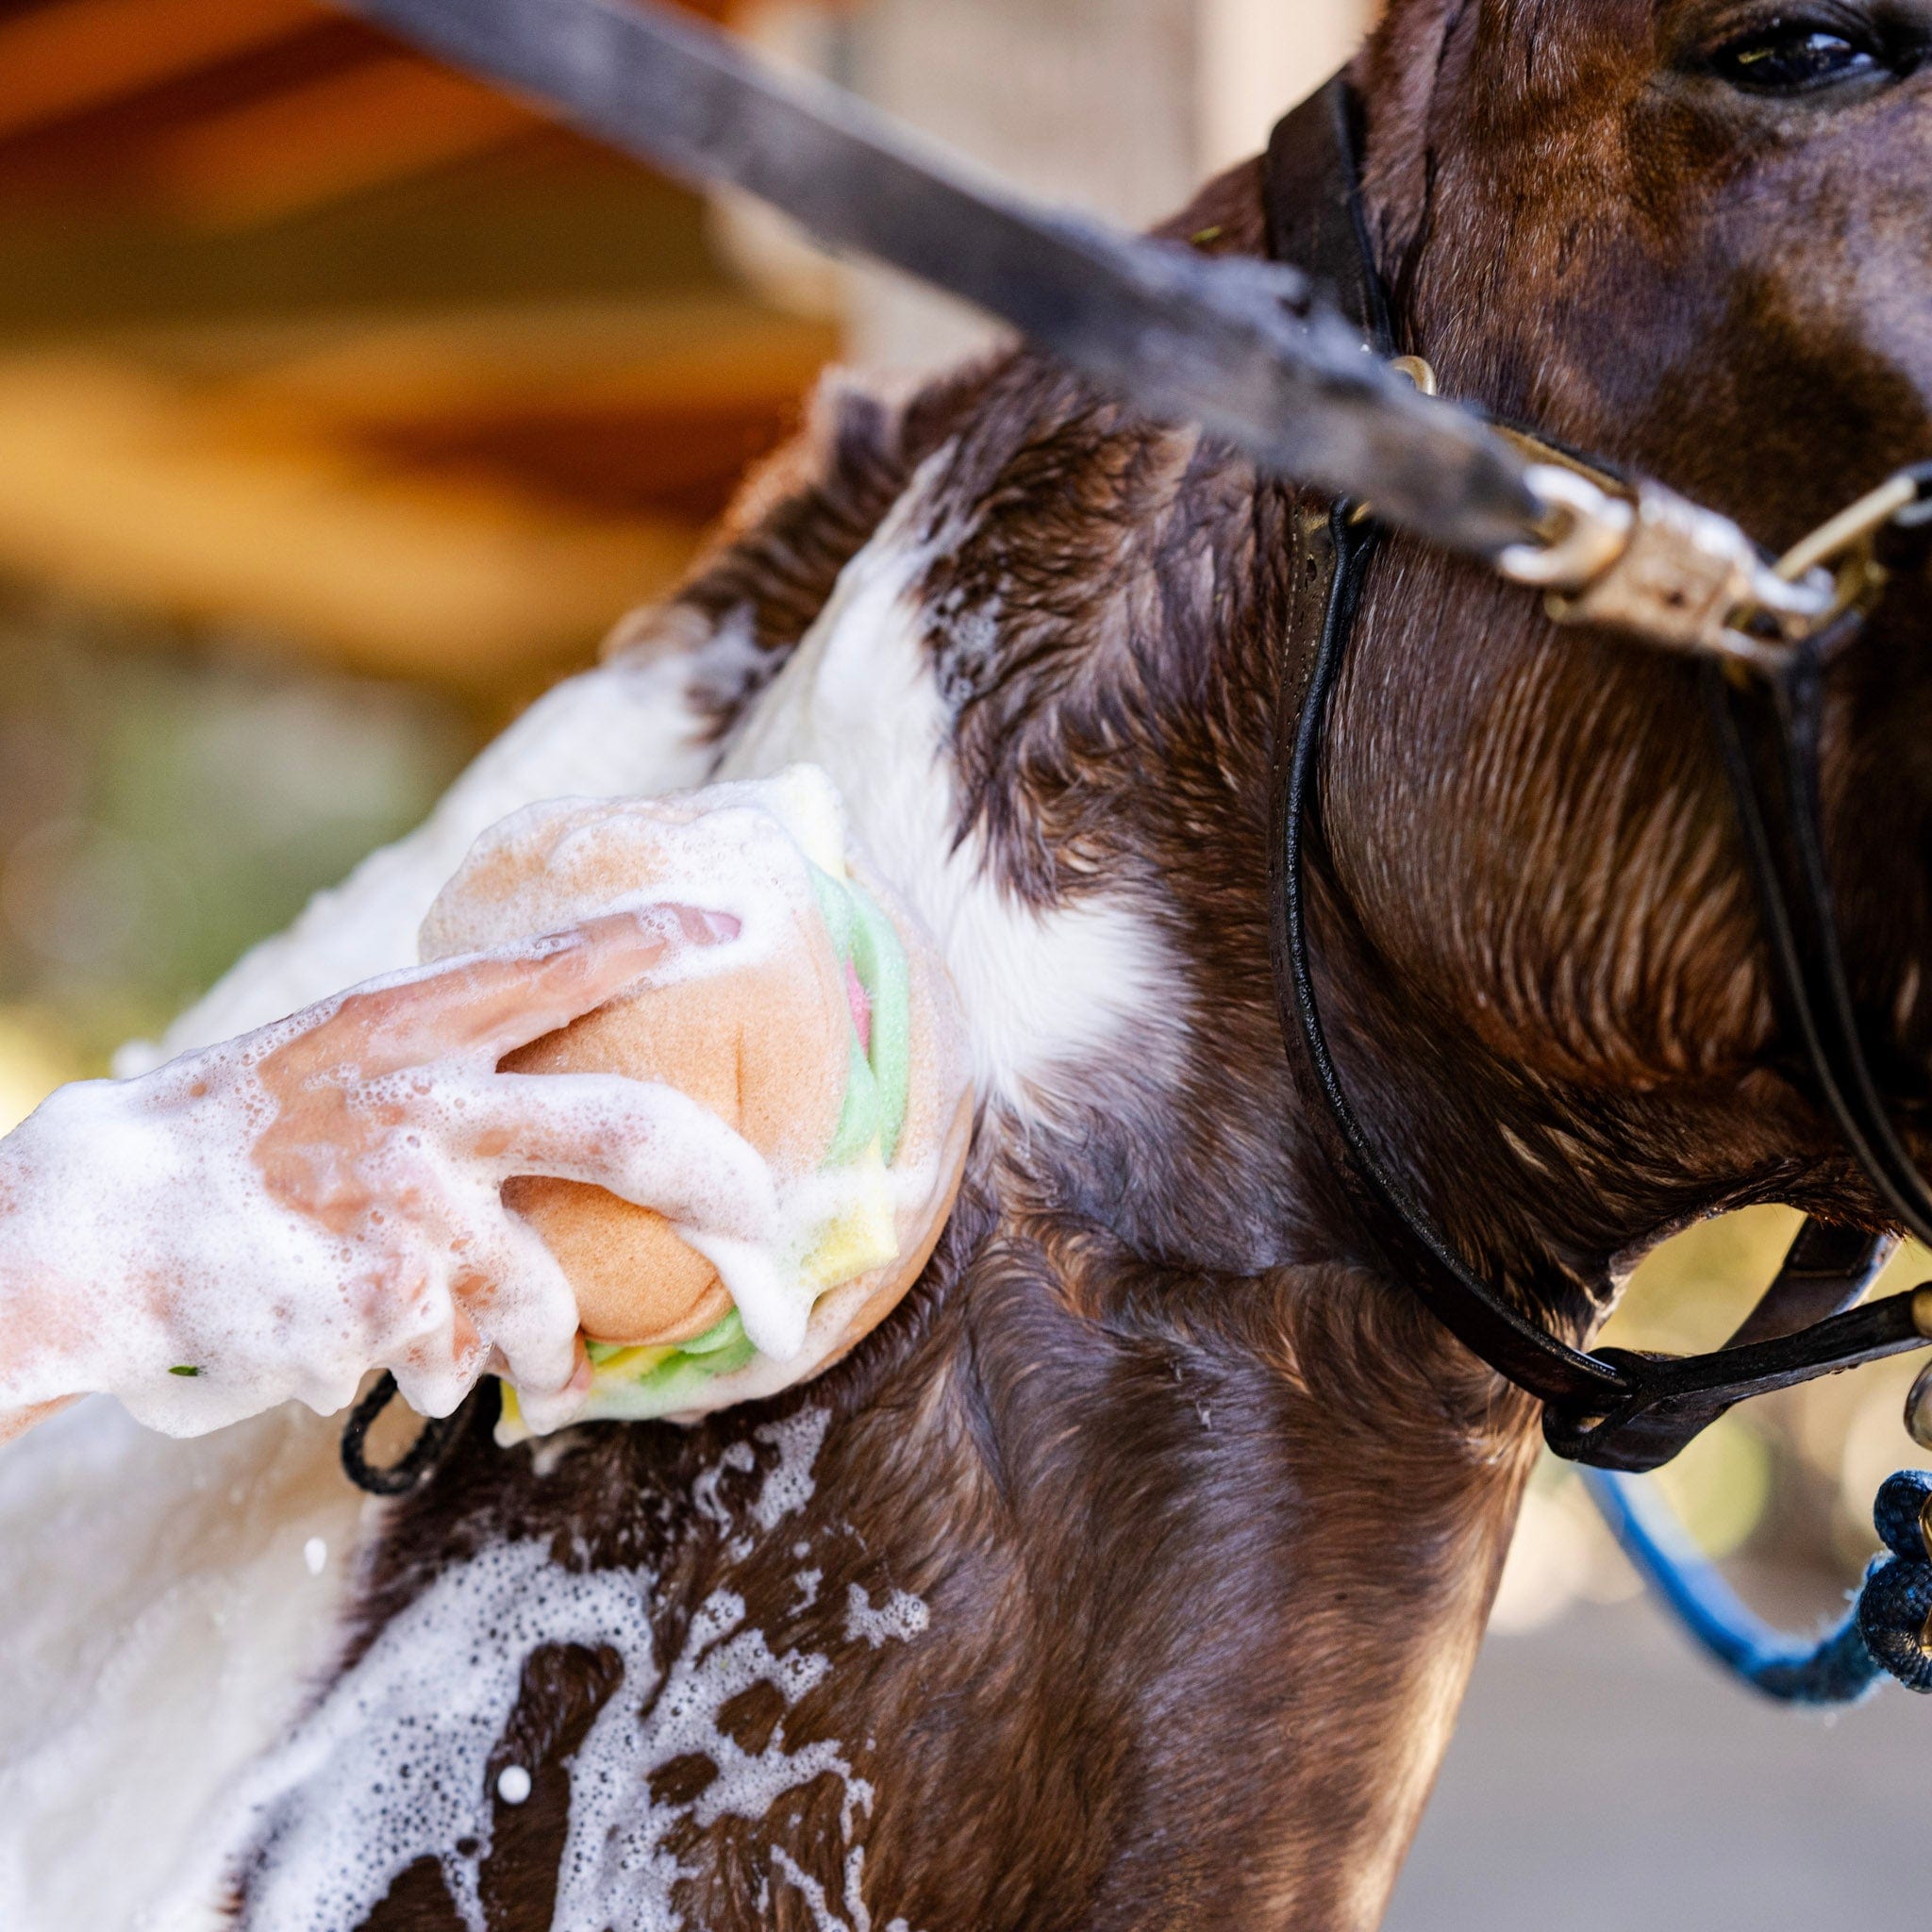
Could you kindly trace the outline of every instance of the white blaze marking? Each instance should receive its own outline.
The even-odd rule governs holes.
[[[871,542],[847,565],[831,600],[771,687],[760,697],[719,769],[721,777],[767,776],[794,761],[815,762],[829,774],[875,863],[936,934],[965,1006],[979,1091],[1015,1104],[1071,1066],[1118,1052],[1130,1037],[1138,1053],[1157,1049],[1180,1001],[1182,977],[1150,921],[1125,899],[1096,894],[1041,915],[1006,891],[990,873],[984,841],[977,829],[957,843],[958,798],[945,745],[948,718],[925,649],[918,589],[935,552],[912,537],[924,482],[940,459],[935,458]]]

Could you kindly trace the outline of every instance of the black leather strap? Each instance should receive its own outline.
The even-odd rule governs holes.
[[[1773,1284],[1724,1349],[1686,1358],[1574,1349],[1529,1319],[1477,1274],[1378,1155],[1352,1108],[1328,1045],[1312,978],[1304,892],[1305,841],[1318,807],[1319,766],[1328,708],[1378,533],[1351,505],[1315,503],[1304,491],[1295,503],[1290,625],[1308,644],[1285,678],[1275,770],[1272,934],[1275,987],[1287,1038],[1299,1033],[1357,1176],[1387,1215],[1389,1231],[1414,1261],[1408,1279],[1432,1313],[1484,1361],[1543,1403],[1545,1437],[1559,1455],[1625,1471],[1656,1467],[1738,1401],[1932,1341],[1932,1290],[1855,1307],[1892,1248],[1892,1240],[1807,1223]],[[1816,665],[1801,664],[1792,677],[1754,694],[1713,682],[1715,710],[1780,977],[1817,1071],[1821,1091],[1874,1184],[1907,1227],[1932,1240],[1932,1199],[1890,1124],[1864,1058],[1839,951],[1816,824]],[[1326,284],[1377,353],[1393,348],[1390,310],[1357,195],[1357,108],[1339,78],[1285,119],[1270,142],[1265,180],[1269,248]]]
[[[1574,1401],[1596,1414],[1633,1396],[1637,1387],[1623,1372],[1570,1347],[1531,1321],[1481,1279],[1375,1151],[1351,1105],[1329,1050],[1314,985],[1307,930],[1304,856],[1329,702],[1345,650],[1375,537],[1373,526],[1357,522],[1344,503],[1330,512],[1333,573],[1314,663],[1295,718],[1283,720],[1283,736],[1291,734],[1292,751],[1285,782],[1276,791],[1272,921],[1275,983],[1286,1035],[1301,1037],[1358,1177],[1391,1220],[1401,1244],[1414,1252],[1407,1278],[1434,1315],[1482,1359],[1544,1402]]]
[[[1803,1041],[1820,1100],[1889,1208],[1917,1240],[1932,1244],[1932,1195],[1892,1126],[1867,1059],[1842,957],[1824,855],[1820,820],[1818,762],[1823,661],[1832,646],[1829,639],[1801,654],[1783,675],[1742,686],[1707,671],[1705,690],[1739,813],[1768,943],[1790,1021]]]
[[[1330,506],[1301,491],[1295,506],[1291,625],[1309,641],[1283,691],[1274,829],[1273,941],[1275,983],[1286,1035],[1302,1038],[1358,1177],[1392,1220],[1404,1245],[1415,1251],[1410,1280],[1438,1319],[1492,1367],[1543,1400],[1578,1399],[1601,1408],[1634,1392],[1626,1378],[1545,1332],[1483,1282],[1376,1153],[1349,1101],[1328,1046],[1312,976],[1304,892],[1305,844],[1318,804],[1319,763],[1331,691],[1348,644],[1378,529],[1346,502]],[[1266,168],[1267,230],[1271,248],[1328,288],[1377,354],[1393,350],[1388,302],[1372,253],[1357,192],[1358,110],[1344,79],[1338,77],[1286,117],[1271,137]]]
[[[367,1460],[365,1447],[368,1432],[399,1391],[393,1374],[387,1370],[350,1411],[341,1438],[340,1453],[344,1473],[356,1486],[372,1494],[391,1498],[410,1493],[430,1480],[443,1466],[482,1407],[488,1406],[493,1423],[498,1392],[496,1382],[487,1376],[449,1417],[426,1419],[410,1447],[393,1463],[379,1466]]]
[[[1338,75],[1278,123],[1271,137],[1265,162],[1264,218],[1270,258],[1296,267],[1331,296],[1341,312],[1383,354],[1394,353],[1390,308],[1357,192],[1360,121],[1359,105],[1344,77]]]
[[[1889,1235],[1873,1236],[1857,1228],[1808,1219],[1800,1225],[1775,1278],[1724,1346],[1733,1349],[1792,1334],[1855,1306],[1864,1296],[1897,1249],[1898,1238]]]

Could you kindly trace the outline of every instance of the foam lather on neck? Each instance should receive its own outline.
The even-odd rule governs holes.
[[[817,767],[797,766],[773,778],[653,800],[566,800],[529,808],[484,834],[429,911],[420,940],[425,962],[642,903],[680,904],[736,921],[736,937],[694,951],[682,974],[609,1005],[506,1059],[509,1073],[621,1073],[678,1087],[714,1116],[723,1143],[749,1142],[771,1175],[771,1212],[757,1224],[719,1236],[712,1216],[644,1209],[576,1182],[527,1178],[509,1183],[506,1196],[553,1248],[575,1291],[594,1376],[582,1419],[693,1419],[727,1404],[771,1393],[823,1370],[883,1318],[923,1270],[956,1195],[970,1130],[971,1100],[963,1028],[954,991],[930,940],[854,847],[836,791]],[[513,1391],[506,1390],[504,1438],[525,1433]]]

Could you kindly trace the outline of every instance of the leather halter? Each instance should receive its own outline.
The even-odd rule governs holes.
[[[1932,1342],[1932,1287],[1857,1305],[1897,1242],[1812,1219],[1804,1224],[1773,1284],[1724,1349],[1684,1357],[1573,1347],[1543,1328],[1479,1275],[1377,1153],[1349,1102],[1323,1026],[1309,958],[1303,871],[1328,708],[1380,531],[1357,505],[1321,505],[1303,493],[1294,500],[1291,634],[1305,643],[1283,695],[1274,801],[1273,967],[1285,1034],[1299,1032],[1358,1180],[1392,1224],[1417,1293],[1445,1326],[1494,1370],[1544,1404],[1544,1436],[1557,1455],[1601,1467],[1636,1471],[1658,1466],[1738,1401]],[[1819,830],[1817,762],[1821,665],[1837,639],[1829,633],[1754,688],[1706,667],[1706,690],[1745,842],[1786,1016],[1806,1046],[1817,1095],[1890,1211],[1912,1234],[1932,1242],[1932,1196],[1890,1124],[1866,1059],[1840,953]],[[1269,253],[1325,281],[1375,353],[1395,351],[1390,309],[1357,193],[1359,106],[1339,77],[1276,126],[1267,155],[1264,192]],[[1538,456],[1609,481],[1614,473],[1520,434]]]

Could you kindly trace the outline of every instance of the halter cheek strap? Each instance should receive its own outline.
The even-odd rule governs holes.
[[[1482,1279],[1376,1150],[1352,1106],[1325,1036],[1310,960],[1304,876],[1307,839],[1318,813],[1320,765],[1328,709],[1379,533],[1357,505],[1312,505],[1305,494],[1295,502],[1291,627],[1305,643],[1284,689],[1274,788],[1273,956],[1285,1034],[1301,1038],[1356,1174],[1410,1261],[1412,1286],[1433,1313],[1481,1359],[1543,1403],[1545,1437],[1558,1455],[1608,1469],[1657,1467],[1738,1401],[1932,1342],[1932,1287],[1857,1306],[1896,1241],[1807,1221],[1771,1287],[1726,1347],[1690,1358],[1574,1349],[1524,1315],[1504,1293]],[[1815,1071],[1820,1096],[1900,1223],[1932,1239],[1932,1198],[1890,1126],[1866,1063],[1839,951],[1817,826],[1817,654],[1794,652],[1758,691],[1741,691],[1714,667],[1707,674],[1778,979]],[[1357,192],[1358,109],[1340,78],[1286,119],[1270,142],[1265,186],[1270,250],[1328,284],[1375,352],[1393,351],[1391,319]],[[1540,457],[1611,484],[1605,470],[1516,432]]]

